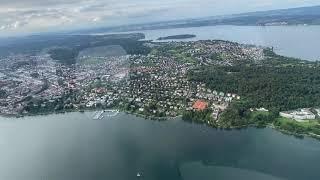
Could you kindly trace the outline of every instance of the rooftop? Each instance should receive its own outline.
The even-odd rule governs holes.
[[[193,108],[199,111],[202,111],[206,109],[208,105],[207,102],[200,100],[198,100],[194,103]]]

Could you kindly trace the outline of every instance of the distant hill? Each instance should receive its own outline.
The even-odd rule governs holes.
[[[81,32],[114,32],[137,31],[141,30],[164,29],[173,28],[196,27],[204,26],[225,25],[243,25],[241,26],[250,25],[264,26],[281,25],[320,25],[320,6],[313,6],[309,7],[305,7],[285,9],[265,11],[254,12],[221,16],[216,16],[203,18],[179,20],[175,21],[155,22],[151,23],[130,25],[113,27],[103,28],[99,28],[87,30]]]
[[[320,6],[313,6],[311,7],[306,7],[286,9],[266,11],[246,13],[233,15],[229,17],[221,19],[215,22],[213,22],[218,24],[243,25],[305,25],[303,24],[312,25],[320,25]]]
[[[36,35],[17,38],[7,38],[6,41],[0,44],[0,56],[6,56],[12,54],[36,54],[40,52],[45,49],[56,49],[51,52],[57,52],[53,54],[62,54],[71,57],[77,56],[77,52],[87,48],[99,46],[117,45],[121,45],[129,54],[135,52],[143,54],[140,50],[142,50],[141,45],[143,42],[138,40],[144,39],[145,35],[141,33],[129,33],[127,34],[118,34],[98,35],[94,36],[88,35]]]

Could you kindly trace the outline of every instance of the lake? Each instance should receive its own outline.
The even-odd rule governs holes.
[[[313,61],[320,60],[320,53],[319,49],[320,45],[320,26],[247,26],[204,26],[202,27],[181,28],[171,29],[150,30],[142,31],[133,31],[136,32],[141,32],[145,34],[147,40],[155,40],[160,37],[183,34],[193,34],[197,36],[196,38],[180,40],[176,41],[205,40],[217,40],[215,39],[233,41],[241,43],[259,45],[263,46],[274,47],[277,53],[282,55],[304,59]]]
[[[0,179],[11,180],[89,180],[111,179],[120,180],[145,179],[150,180],[184,180],[199,179],[203,180],[216,179],[242,179],[281,180],[286,179],[299,180],[303,179],[316,180],[320,178],[319,164],[320,160],[320,142],[310,138],[300,139],[282,134],[272,129],[258,129],[252,128],[228,131],[212,129],[202,125],[186,123],[179,119],[161,122],[148,120],[121,113],[114,117],[108,117],[102,120],[92,120],[93,112],[84,113],[69,113],[63,114],[22,118],[18,119],[0,118]],[[142,174],[141,178],[135,177],[138,172]]]

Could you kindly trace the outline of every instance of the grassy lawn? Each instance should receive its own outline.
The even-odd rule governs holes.
[[[315,134],[320,135],[320,127],[319,120],[307,120],[303,122],[299,122],[294,120],[282,117],[276,119],[276,125],[285,130],[287,130],[291,132],[302,133],[311,133]]]
[[[273,119],[271,113],[269,112],[263,112],[255,111],[250,113],[248,121],[252,124],[257,124],[258,126],[262,126],[262,127],[266,125],[266,123],[273,123],[277,127],[281,129],[292,133],[301,134],[313,134],[320,135],[320,120],[306,120],[302,122],[295,121],[295,120],[282,117],[279,117],[275,119]]]
[[[282,117],[278,117],[280,118],[277,118],[277,122],[278,121],[282,124],[293,124],[304,127],[305,128],[310,128],[315,127],[320,125],[318,121],[316,120],[307,120],[303,122],[299,122],[292,119]]]

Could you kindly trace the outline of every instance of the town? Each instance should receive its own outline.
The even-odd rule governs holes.
[[[180,117],[184,120],[206,124],[211,127],[232,128],[239,128],[254,124],[260,127],[264,127],[269,124],[291,132],[308,133],[310,128],[312,133],[308,135],[319,134],[317,124],[320,115],[318,106],[308,106],[295,110],[289,111],[294,108],[285,107],[279,111],[271,106],[265,106],[259,103],[259,97],[250,96],[257,100],[250,99],[249,103],[254,104],[247,107],[244,103],[248,103],[248,93],[239,95],[239,87],[233,83],[220,81],[230,77],[237,78],[236,74],[247,77],[248,72],[255,74],[251,77],[257,77],[257,70],[273,67],[272,63],[278,63],[277,58],[285,58],[271,53],[273,49],[263,47],[239,44],[232,42],[217,40],[207,40],[203,41],[177,42],[144,42],[143,47],[148,48],[148,53],[143,54],[135,53],[127,54],[121,45],[100,46],[83,49],[78,55],[72,64],[66,63],[62,60],[54,59],[51,53],[45,50],[35,54],[16,54],[0,58],[0,63],[4,64],[0,69],[0,115],[18,117],[36,115],[77,111],[82,112],[90,110],[96,111],[92,119],[98,120],[102,118],[106,110],[111,110],[115,115],[119,111],[159,120]],[[286,60],[296,66],[309,68],[309,63]],[[255,88],[259,81],[252,81],[244,88]],[[301,130],[302,124],[308,124],[308,128]],[[238,73],[242,71],[247,74]],[[248,68],[250,71],[243,71]]]
[[[220,113],[227,108],[232,101],[241,99],[238,95],[232,92],[221,92],[207,88],[204,83],[191,81],[188,78],[188,71],[202,64],[220,64],[231,65],[236,61],[248,59],[257,60],[263,58],[263,49],[257,47],[244,45],[223,41],[197,41],[193,42],[148,43],[145,45],[153,48],[149,55],[130,55],[95,57],[88,55],[79,58],[76,64],[66,65],[52,59],[48,53],[33,55],[24,54],[5,57],[0,60],[3,65],[0,70],[0,114],[4,115],[17,116],[47,113],[102,108],[117,108],[134,113],[155,117],[175,117],[186,111],[212,109],[212,119],[217,120]],[[99,59],[99,62],[90,63],[93,59]]]

